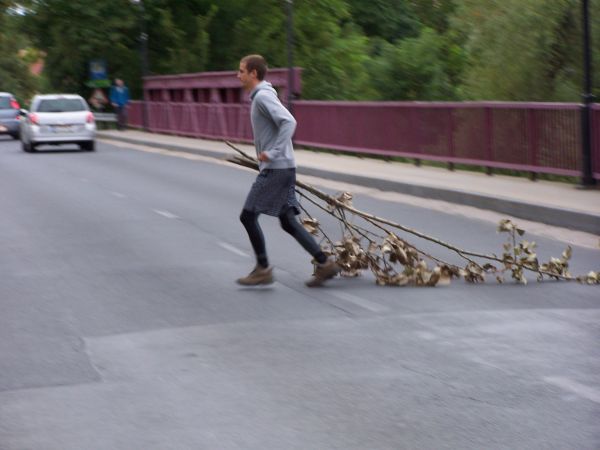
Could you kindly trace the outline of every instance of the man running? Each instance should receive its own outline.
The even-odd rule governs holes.
[[[341,271],[333,258],[327,258],[316,241],[294,217],[300,213],[295,191],[296,167],[292,139],[296,126],[295,119],[279,100],[277,93],[270,83],[264,80],[267,70],[267,63],[261,55],[249,55],[241,59],[237,76],[244,89],[250,93],[251,105],[251,121],[259,166],[259,173],[249,192],[239,219],[248,233],[257,261],[255,268],[248,275],[237,280],[240,285],[254,285],[269,284],[273,282],[273,267],[269,265],[264,238],[258,219],[260,213],[278,217],[282,228],[296,239],[299,243],[318,263],[312,278],[305,283],[310,287],[318,287]]]

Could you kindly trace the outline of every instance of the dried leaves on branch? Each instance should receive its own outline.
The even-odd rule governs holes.
[[[579,282],[589,284],[600,284],[600,273],[591,270],[587,275],[573,276],[569,271],[569,261],[572,255],[572,247],[567,247],[559,258],[552,257],[549,261],[541,263],[538,259],[535,243],[520,239],[526,232],[510,220],[504,219],[498,224],[498,231],[508,236],[501,255],[479,253],[462,249],[436,238],[394,222],[356,209],[352,203],[352,193],[344,192],[334,197],[298,180],[295,189],[300,198],[336,219],[340,226],[340,238],[335,240],[325,231],[317,218],[313,217],[301,206],[306,215],[302,220],[304,227],[312,234],[319,238],[324,252],[334,256],[342,268],[342,276],[352,277],[359,276],[363,270],[369,270],[374,274],[377,284],[397,286],[411,285],[418,286],[433,286],[450,283],[453,278],[462,278],[469,283],[483,283],[487,276],[492,276],[501,284],[508,277],[519,283],[527,284],[526,273],[534,274],[538,281],[549,279]],[[398,236],[399,231],[406,233],[438,245],[457,254],[464,261],[464,267],[452,264],[426,252]],[[229,162],[258,170],[257,160],[226,141],[238,154],[228,158]]]

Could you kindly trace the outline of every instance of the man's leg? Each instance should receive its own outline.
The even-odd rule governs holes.
[[[117,125],[117,129],[120,130],[122,129],[122,107],[117,107],[116,110]]]
[[[309,287],[317,287],[322,285],[325,281],[334,277],[341,271],[340,266],[335,262],[334,258],[327,258],[312,235],[298,222],[295,216],[295,212],[293,208],[287,208],[279,217],[282,228],[296,239],[305,250],[311,254],[318,263],[316,267],[312,278],[305,283]]]
[[[257,264],[253,271],[247,276],[237,280],[238,283],[244,285],[250,285],[269,284],[273,282],[272,267],[269,267],[265,244],[264,236],[261,228],[258,222],[258,214],[248,210],[244,209],[240,216],[240,220],[244,226],[247,232],[257,260]]]
[[[294,209],[290,207],[280,214],[279,218],[281,226],[284,230],[297,240],[297,241],[308,253],[312,255],[318,263],[326,263],[327,258],[314,238],[296,219]]]
[[[263,233],[258,221],[259,214],[244,209],[240,215],[240,219],[247,232],[257,260],[257,264],[264,268],[268,267],[268,260],[266,252],[265,242]]]
[[[121,114],[122,118],[121,125],[122,129],[127,129],[128,117],[128,112],[127,107],[128,106],[124,105],[121,110]]]

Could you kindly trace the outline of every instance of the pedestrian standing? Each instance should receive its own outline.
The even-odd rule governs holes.
[[[120,130],[125,129],[127,125],[127,106],[129,102],[129,89],[124,83],[122,79],[117,78],[114,85],[111,87],[110,94],[110,100],[117,115],[117,128]]]
[[[270,83],[265,80],[268,65],[261,55],[248,55],[240,61],[237,77],[245,90],[250,93],[251,105],[251,120],[257,157],[259,164],[259,173],[248,194],[240,216],[241,221],[247,232],[256,257],[256,266],[246,277],[238,278],[237,283],[244,285],[254,285],[269,284],[273,282],[273,267],[269,265],[264,236],[258,221],[260,213],[278,217],[282,228],[293,237],[317,262],[313,277],[305,283],[310,287],[319,286],[340,272],[340,268],[333,258],[328,258],[313,237],[295,218],[300,212],[295,192],[296,168],[292,139],[296,126],[295,119],[279,100],[277,93]]]

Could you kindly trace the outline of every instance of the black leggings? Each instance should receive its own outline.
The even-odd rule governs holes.
[[[285,209],[279,216],[280,224],[283,229],[288,233],[310,254],[320,263],[326,262],[326,257],[318,244],[311,234],[296,220],[294,209],[290,207]],[[267,268],[268,264],[264,236],[261,228],[258,222],[258,218],[260,214],[244,209],[240,215],[240,219],[248,234],[259,265]]]

